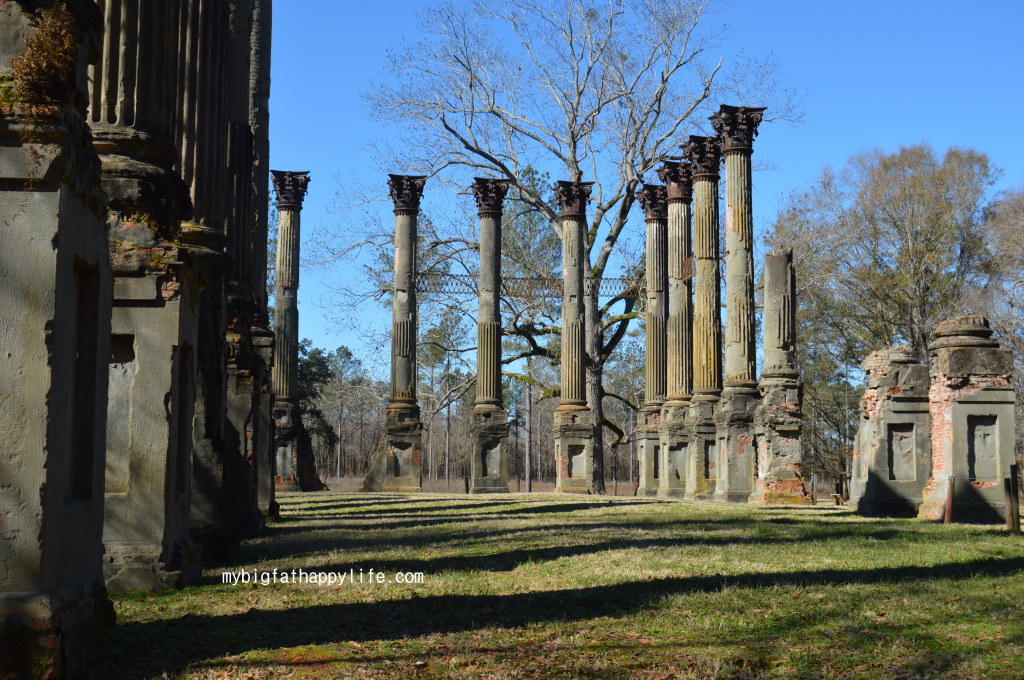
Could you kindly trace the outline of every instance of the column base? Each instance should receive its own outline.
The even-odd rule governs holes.
[[[718,461],[718,476],[714,499],[721,502],[746,503],[754,490],[756,450],[754,431],[755,412],[760,403],[760,394],[758,389],[744,385],[740,386],[727,386],[723,393],[715,419],[718,433],[717,451]]]
[[[554,421],[556,468],[556,493],[573,493],[588,494],[593,493],[593,455],[594,425],[592,412],[585,408],[555,410]]]
[[[713,498],[717,482],[717,459],[716,450],[718,443],[715,415],[718,407],[718,393],[696,393],[693,398],[687,422],[690,432],[686,458],[688,462],[684,498],[688,500],[709,500]]]
[[[658,427],[661,419],[661,405],[648,403],[641,407],[638,417],[637,437],[639,446],[638,455],[638,479],[637,496],[656,496],[658,491],[662,474],[662,463],[661,440]]]
[[[473,456],[471,462],[471,479],[470,494],[491,493],[508,493],[507,453],[506,441],[509,428],[506,412],[502,408],[490,407],[476,407],[473,412]]]
[[[422,490],[421,447],[423,425],[419,421],[419,407],[391,403],[386,410],[386,425],[383,446],[372,460],[361,490],[379,492],[418,492]]]
[[[161,545],[120,545],[116,543],[105,543],[104,574],[107,590],[116,593],[132,590],[160,591],[171,589],[180,589],[197,579],[201,573],[200,551],[193,542],[180,541],[174,544],[170,558],[164,558]],[[233,544],[224,544],[223,549],[228,552],[222,556],[221,564],[232,555],[240,542],[236,539]],[[209,566],[218,562],[214,555],[208,556],[204,551],[202,562]],[[214,551],[218,550],[217,543],[213,543]]]
[[[687,455],[690,436],[690,427],[687,421],[689,410],[689,402],[675,402],[669,401],[663,406],[658,430],[660,439],[661,455],[660,475],[657,496],[682,499],[685,495],[688,460]]]

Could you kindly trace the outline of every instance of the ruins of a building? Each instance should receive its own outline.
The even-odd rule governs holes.
[[[621,289],[619,296],[645,296],[646,333],[645,396],[638,414],[638,494],[766,503],[809,503],[800,473],[801,385],[795,359],[795,280],[790,252],[768,255],[765,282],[765,369],[758,382],[756,362],[751,153],[764,108],[723,106],[711,119],[719,137],[692,136],[683,146],[684,161],[666,161],[658,173],[666,185],[645,184],[636,193],[646,221],[646,285],[643,294]],[[562,301],[560,399],[555,415],[556,492],[588,493],[593,487],[595,424],[585,396],[584,292],[595,283],[586,270],[586,207],[592,183],[560,181],[553,187],[560,210],[563,272],[560,295]],[[419,490],[420,421],[416,395],[416,219],[425,178],[392,175],[389,183],[396,214],[392,388],[386,442],[372,462],[364,490]],[[509,428],[500,397],[500,320],[498,309],[501,203],[508,182],[478,178],[473,186],[480,218],[480,261],[477,398],[471,492],[507,490],[504,443]],[[718,202],[720,163],[726,164],[726,338],[722,337]]]
[[[861,417],[854,448],[851,487],[851,504],[862,514],[877,516],[916,516],[942,520],[948,505],[955,521],[1002,522],[1005,511],[1004,480],[1014,462],[1015,428],[1011,353],[997,342],[986,318],[970,314],[944,321],[936,327],[929,350],[929,366],[921,364],[903,347],[871,353],[862,365],[868,376],[868,386],[861,400]],[[953,498],[947,498],[952,478]]]
[[[7,453],[0,458],[0,673],[22,677],[77,677],[96,624],[113,616],[104,589],[178,587],[197,574],[200,565],[224,559],[274,512],[270,364],[273,348],[266,303],[270,0],[96,0],[19,0],[0,3],[0,72],[5,80],[0,124],[5,242],[0,255],[4,318],[0,334],[7,361],[0,375],[0,444]]]

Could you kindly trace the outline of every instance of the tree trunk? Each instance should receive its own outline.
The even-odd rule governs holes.
[[[525,459],[525,485],[527,494],[532,491],[532,471],[533,449],[533,423],[532,410],[533,406],[532,389],[532,383],[527,381],[526,398],[525,421],[526,436]],[[527,375],[528,379],[532,379],[532,364],[531,357],[527,357]]]
[[[595,286],[584,294],[586,339],[586,395],[587,405],[591,410],[595,424],[593,444],[593,475],[592,484],[594,492],[602,495],[606,494],[604,475],[603,422],[603,361],[602,357],[603,339],[598,311],[598,298]]]

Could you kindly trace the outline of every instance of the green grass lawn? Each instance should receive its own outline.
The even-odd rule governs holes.
[[[872,520],[831,508],[767,508],[626,498],[542,495],[476,496],[340,494],[284,494],[281,520],[245,547],[229,570],[363,571],[365,581],[340,585],[288,584],[221,585],[221,568],[206,571],[201,582],[180,592],[126,594],[115,597],[119,625],[104,641],[97,678],[658,678],[1024,678],[1024,538],[993,527],[936,524],[915,520]],[[394,580],[396,572],[423,572],[423,584],[371,583],[365,578],[371,568]]]

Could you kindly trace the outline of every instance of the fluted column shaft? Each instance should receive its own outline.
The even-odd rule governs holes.
[[[419,203],[425,181],[425,177],[390,175],[389,185],[394,203],[395,233],[393,324],[391,384],[391,405],[416,408],[416,350],[418,326],[415,283],[416,273],[416,240]]]
[[[658,171],[667,186],[668,302],[666,400],[679,405],[689,404],[693,384],[692,363],[692,306],[693,272],[691,226],[692,212],[692,181],[689,165],[676,162],[668,162]]]
[[[646,234],[646,291],[645,380],[645,406],[658,407],[665,401],[666,393],[667,358],[666,347],[666,328],[668,316],[668,293],[667,194],[666,187],[661,185],[644,185],[638,197],[645,210]]]
[[[585,351],[583,295],[584,291],[584,255],[585,205],[592,183],[559,182],[555,191],[564,190],[566,198],[562,202],[562,223],[563,283],[561,369],[561,399],[559,409],[586,409],[584,359]]]
[[[751,205],[751,167],[750,148],[726,150],[725,154],[726,178],[726,289],[728,298],[726,328],[725,359],[725,386],[752,387],[756,385],[755,350],[753,236],[753,221]]]
[[[298,320],[297,295],[299,280],[300,212],[309,181],[308,172],[292,172],[272,171],[275,190],[277,194],[279,218],[276,267],[275,312],[275,333],[277,340],[277,350],[274,354],[273,387],[278,399],[287,400],[296,397],[298,349]]]
[[[721,390],[721,337],[720,282],[718,263],[719,247],[718,192],[718,174],[708,174],[694,175],[694,255],[696,279],[693,324],[693,395],[717,395]]]
[[[500,362],[501,352],[501,329],[499,299],[501,281],[500,260],[502,203],[509,185],[507,181],[484,178],[477,178],[472,188],[478,204],[480,269],[479,274],[478,345],[478,367],[476,405],[502,408],[502,396]]]

